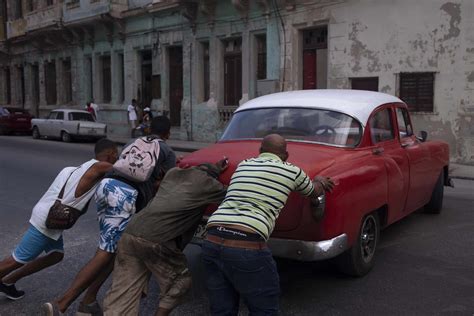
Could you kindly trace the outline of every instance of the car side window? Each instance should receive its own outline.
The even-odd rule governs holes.
[[[413,130],[412,128],[407,110],[403,108],[397,108],[396,111],[397,120],[398,124],[398,128],[400,136],[400,138],[409,137],[409,136],[413,135]]]
[[[394,134],[392,122],[391,117],[391,109],[384,109],[375,113],[375,115],[371,118],[369,122],[372,140],[373,143],[377,143],[394,139]]]
[[[62,112],[57,112],[57,116],[56,119],[59,120],[64,120],[64,113]]]
[[[57,117],[57,113],[59,112],[51,112],[48,117],[48,119],[56,119]]]

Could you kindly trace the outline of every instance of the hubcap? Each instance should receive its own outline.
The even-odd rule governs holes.
[[[360,238],[360,242],[362,258],[366,263],[370,262],[375,252],[376,245],[377,239],[376,241],[377,236],[376,219],[372,216],[368,216],[364,221],[361,232]]]

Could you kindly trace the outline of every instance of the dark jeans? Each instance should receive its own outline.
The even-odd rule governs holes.
[[[202,248],[202,256],[207,278],[207,286],[210,302],[211,315],[237,315],[239,307],[239,298],[241,297],[247,306],[251,316],[258,315],[278,315],[280,294],[279,277],[276,264],[269,249],[259,250],[244,249],[227,247],[212,243],[208,241],[204,241]]]

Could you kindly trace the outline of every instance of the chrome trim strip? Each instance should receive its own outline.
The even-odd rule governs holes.
[[[337,256],[347,250],[347,235],[344,233],[328,240],[318,241],[308,241],[272,238],[267,242],[272,252],[273,256],[278,257],[292,259],[300,261],[317,261],[329,259]],[[191,243],[197,245],[202,245],[202,239],[197,238],[193,238]]]

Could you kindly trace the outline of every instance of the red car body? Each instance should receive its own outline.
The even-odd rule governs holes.
[[[391,96],[388,103],[374,104],[364,110],[372,110],[359,118],[367,121],[361,122],[362,132],[357,145],[345,147],[299,141],[288,140],[289,162],[300,167],[312,178],[318,175],[331,177],[336,184],[333,191],[325,195],[324,216],[319,222],[312,218],[310,201],[296,193],[291,194],[285,207],[281,212],[269,242],[273,255],[306,261],[322,260],[338,256],[342,258],[342,270],[350,274],[362,275],[368,272],[373,264],[373,253],[362,264],[353,261],[361,258],[351,258],[364,251],[362,244],[364,238],[368,238],[364,232],[366,218],[374,213],[374,225],[379,225],[374,230],[373,252],[379,237],[378,230],[395,222],[432,202],[434,194],[439,200],[439,181],[442,187],[449,184],[448,170],[449,158],[448,144],[441,141],[425,141],[414,135],[406,104]],[[229,167],[220,178],[222,182],[228,184],[235,169],[242,160],[259,155],[260,139],[248,140],[225,140],[187,156],[183,164],[195,165],[205,162],[216,162],[224,156],[229,158]],[[337,97],[347,100],[375,95],[374,103],[379,96],[384,103],[384,96],[379,93],[338,90],[315,91],[313,92],[290,92],[273,95],[291,100],[291,108],[304,108],[298,97],[294,98],[297,93],[303,93],[303,98],[311,98],[316,103],[311,107],[318,108],[318,99],[328,102],[327,93],[337,101]],[[376,113],[390,113],[391,128],[395,137],[385,141],[374,141],[374,135],[378,129],[370,127]],[[284,106],[266,97],[253,99],[249,109],[268,108]],[[411,131],[404,134],[400,130],[397,113],[406,113],[403,120],[409,123]],[[440,211],[440,205],[435,205],[434,213]],[[207,215],[211,214],[215,207],[209,209]],[[325,108],[331,108],[331,105],[325,104]]]
[[[31,133],[31,122],[32,116],[26,110],[17,108],[7,107],[0,107],[0,134],[8,134],[16,132],[27,133]]]

